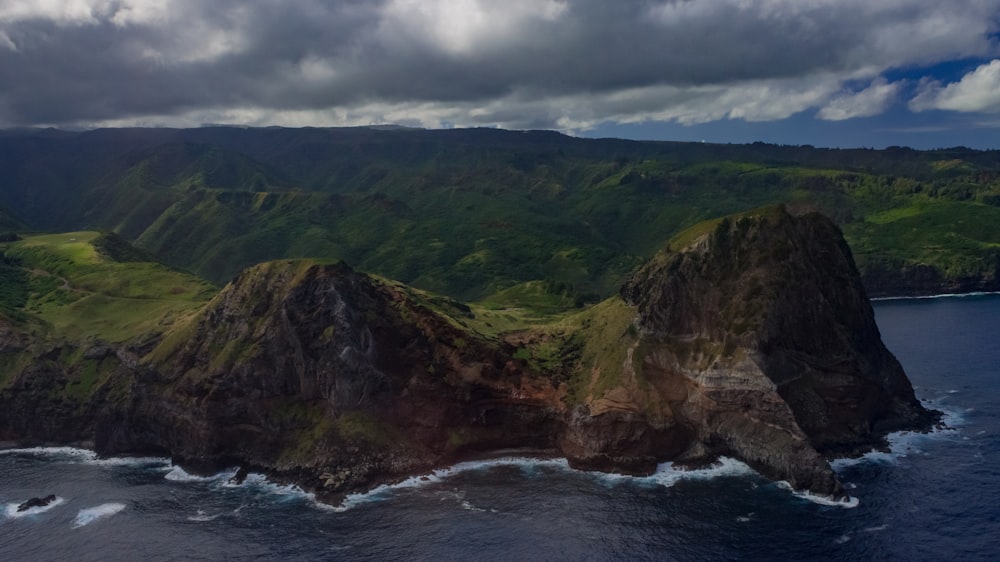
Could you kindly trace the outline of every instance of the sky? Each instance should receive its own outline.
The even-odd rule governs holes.
[[[389,123],[430,128],[485,126],[515,129],[552,129],[576,136],[743,143],[757,141],[821,146],[1000,147],[1000,0],[0,0],[0,128],[47,126],[70,128],[228,124],[255,126],[351,126]]]

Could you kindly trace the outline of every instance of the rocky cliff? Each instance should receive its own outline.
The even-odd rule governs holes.
[[[681,380],[688,393],[677,409],[681,416],[694,421],[698,436],[709,451],[738,456],[771,477],[789,479],[794,486],[836,494],[839,487],[822,456],[832,454],[849,454],[878,445],[886,432],[911,427],[926,427],[935,417],[920,406],[898,361],[883,345],[870,306],[848,248],[834,223],[817,213],[794,218],[780,207],[722,220],[712,229],[690,240],[685,247],[665,249],[623,286],[622,298],[637,308],[642,354],[638,359],[647,380]]]
[[[722,454],[743,459],[764,474],[819,493],[838,495],[841,488],[823,456],[871,448],[889,430],[928,427],[935,417],[921,407],[897,361],[882,344],[851,256],[836,227],[821,215],[793,216],[779,208],[728,218],[683,234],[625,283],[620,296],[557,323],[493,336],[475,329],[474,312],[461,304],[355,271],[345,265],[295,261],[272,262],[245,270],[200,311],[156,339],[123,346],[31,347],[8,328],[0,355],[5,374],[0,380],[0,439],[28,442],[91,440],[101,454],[165,452],[187,466],[206,470],[238,463],[295,481],[330,498],[467,457],[512,448],[564,455],[576,467],[645,474],[664,460],[703,464]],[[85,393],[79,386],[85,375],[91,383]]]

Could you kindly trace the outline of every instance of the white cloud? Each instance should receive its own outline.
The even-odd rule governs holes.
[[[295,0],[0,0],[0,125],[102,123],[135,120],[186,123],[203,116],[288,124],[315,119],[317,124],[361,124],[390,118],[428,124],[447,123],[584,129],[600,123],[661,120],[692,124],[724,119],[775,121],[803,111],[818,110],[818,118],[836,120],[876,114],[890,105],[901,87],[880,78],[889,69],[920,67],[958,58],[1000,56],[995,39],[1000,0],[649,0],[642,2],[610,2],[606,0]],[[914,106],[974,106],[957,87],[926,84]],[[863,81],[870,85],[859,93],[844,89]]]
[[[97,21],[97,15],[108,11],[115,4],[110,0],[0,0],[0,21],[14,21],[30,19],[44,19],[53,21],[63,24],[80,24],[93,23]]]
[[[883,112],[895,101],[901,86],[900,82],[889,83],[884,77],[879,77],[871,82],[867,88],[855,93],[847,93],[831,99],[816,115],[821,119],[835,121],[877,115]]]
[[[197,126],[204,123],[225,123],[255,125],[308,126],[351,126],[392,123],[433,128],[447,126],[497,126],[514,129],[553,128],[571,132],[587,131],[605,122],[636,123],[647,121],[672,121],[687,125],[693,125],[723,119],[740,119],[748,121],[765,121],[784,118],[812,107],[839,89],[839,81],[833,77],[823,77],[804,82],[794,80],[761,82],[739,86],[699,86],[685,87],[661,86],[603,93],[577,94],[538,98],[519,92],[498,98],[480,101],[366,102],[334,108],[280,110],[261,106],[246,106],[228,109],[194,110],[173,115],[146,116],[139,119],[112,119],[82,123],[85,127],[146,126],[171,122],[176,126]]]
[[[512,41],[519,37],[519,29],[534,22],[555,23],[567,9],[567,3],[563,0],[506,0],[499,2],[488,0],[391,0],[382,12],[382,19],[380,32],[387,44],[399,46],[400,42],[425,41],[453,55],[463,55],[501,43]]]
[[[946,85],[936,81],[924,81],[920,86],[918,94],[910,103],[910,108],[915,111],[937,109],[964,112],[979,112],[996,113],[1000,112],[1000,59],[996,59],[966,74],[960,81]]]

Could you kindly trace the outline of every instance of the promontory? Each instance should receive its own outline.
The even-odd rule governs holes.
[[[115,340],[63,336],[25,311],[0,315],[0,440],[17,444],[86,443],[105,455],[160,453],[195,471],[238,465],[296,483],[328,499],[469,458],[511,449],[566,457],[573,467],[644,475],[666,460],[694,467],[724,455],[740,459],[768,477],[787,481],[795,488],[835,497],[844,495],[827,458],[861,452],[882,444],[888,431],[930,428],[937,416],[920,405],[898,361],[883,344],[852,256],[836,225],[822,215],[771,207],[700,224],[678,235],[625,282],[619,295],[583,309],[533,322],[516,322],[515,312],[474,307],[355,270],[344,263],[309,260],[271,261],[246,269],[203,304],[169,314],[133,335]]]

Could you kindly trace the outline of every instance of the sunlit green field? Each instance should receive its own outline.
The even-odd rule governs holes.
[[[145,333],[161,330],[175,319],[200,307],[216,290],[214,286],[196,277],[153,262],[119,263],[100,253],[94,244],[101,236],[96,232],[74,232],[70,233],[27,236],[22,240],[0,245],[8,260],[17,263],[19,271],[7,271],[4,281],[8,284],[21,285],[23,298],[10,312],[23,315],[61,338],[72,340],[95,338],[111,342],[120,342]]]

